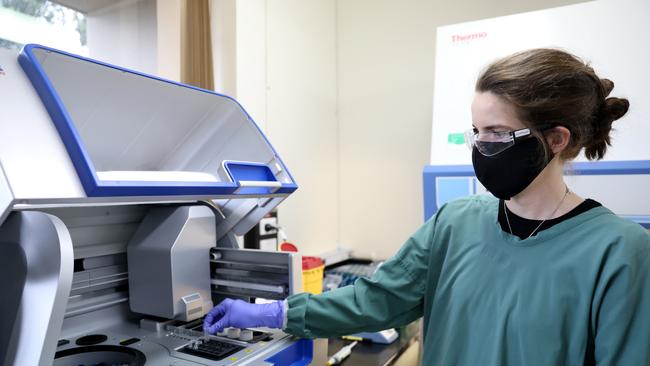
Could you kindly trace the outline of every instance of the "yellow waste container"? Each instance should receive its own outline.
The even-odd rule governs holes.
[[[321,258],[315,257],[306,256],[302,258],[303,276],[303,292],[308,292],[314,294],[318,294],[322,293],[323,283],[324,263]]]

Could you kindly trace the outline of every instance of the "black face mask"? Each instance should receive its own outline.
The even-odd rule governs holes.
[[[540,159],[539,153],[543,153],[543,149],[538,139],[534,138],[528,138],[493,156],[484,156],[474,147],[472,151],[472,161],[476,176],[483,186],[490,192],[499,199],[508,200],[512,197],[518,194],[531,184],[531,183],[549,163],[553,159],[553,155],[544,160]]]

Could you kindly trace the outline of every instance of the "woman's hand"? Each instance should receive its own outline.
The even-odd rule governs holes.
[[[240,300],[226,299],[210,311],[204,320],[203,328],[211,334],[219,332],[228,327],[242,328],[259,327],[282,328],[284,316],[284,307],[281,301],[265,304],[253,304]]]

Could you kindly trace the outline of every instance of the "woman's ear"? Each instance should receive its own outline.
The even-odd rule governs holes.
[[[545,135],[547,140],[548,145],[553,153],[557,154],[561,152],[566,148],[570,141],[571,133],[566,127],[562,126],[557,126],[548,131]]]

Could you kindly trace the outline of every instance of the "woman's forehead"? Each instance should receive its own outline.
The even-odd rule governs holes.
[[[515,107],[510,103],[492,92],[481,92],[476,93],[471,107],[472,113],[473,126],[479,129],[517,129],[526,127],[518,117]]]

